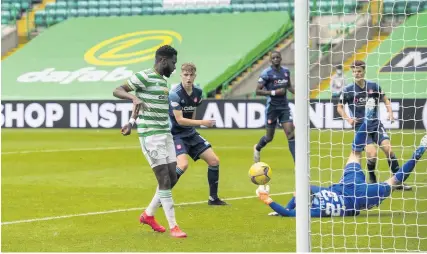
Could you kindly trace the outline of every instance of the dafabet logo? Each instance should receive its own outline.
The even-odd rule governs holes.
[[[85,66],[77,70],[69,71],[56,70],[55,67],[47,67],[40,71],[31,72],[25,73],[18,77],[16,81],[24,83],[43,82],[50,83],[69,84],[75,82],[115,82],[129,78],[133,74],[133,70],[128,70],[127,66],[152,60],[155,56],[155,52],[161,45],[170,45],[182,42],[182,37],[178,32],[167,30],[146,30],[123,34],[107,39],[91,47],[85,52],[83,57],[86,63],[93,65],[89,67]],[[108,70],[97,69],[95,66],[109,67]]]

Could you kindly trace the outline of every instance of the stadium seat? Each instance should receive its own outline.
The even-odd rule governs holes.
[[[141,14],[144,15],[153,15],[153,8],[151,7],[143,7],[141,11]]]
[[[55,3],[47,3],[45,6],[45,10],[47,11],[51,9],[55,9],[56,7]]]
[[[131,10],[131,14],[132,16],[136,16],[141,15],[142,11],[142,8],[138,7],[132,7]]]
[[[244,5],[240,4],[235,4],[231,6],[233,7],[232,8],[233,12],[244,12],[245,8],[244,9]]]
[[[164,15],[165,13],[165,11],[163,7],[154,7],[153,10],[153,15]]]
[[[151,0],[140,0],[142,4],[142,7],[148,7],[153,8],[153,1]]]
[[[41,10],[43,11],[37,11],[35,14],[35,25],[38,26],[45,26],[45,11]]]
[[[110,16],[110,12],[108,8],[100,8],[98,14],[100,16],[107,17],[105,16]]]
[[[109,2],[109,6],[110,10],[112,8],[120,8],[121,4],[121,2],[117,0],[112,0]]]
[[[120,9],[118,8],[110,8],[110,16],[120,16]]]
[[[67,8],[70,9],[77,9],[78,7],[77,6],[77,2],[73,1],[68,1],[67,4]]]
[[[78,16],[79,17],[87,17],[88,15],[88,10],[86,9],[79,9],[77,10]]]
[[[66,9],[67,7],[67,3],[65,2],[57,2],[55,5],[55,9]]]
[[[152,0],[152,3],[153,7],[163,7],[163,0]]]
[[[1,10],[4,11],[9,11],[10,7],[10,3],[2,3],[1,6]]]
[[[105,0],[101,0],[100,2],[99,0],[99,9],[109,9],[109,2]]]
[[[47,16],[45,22],[46,26],[50,26],[54,24],[55,24],[55,18],[52,16]]]
[[[131,0],[131,7],[133,8],[138,7],[136,8],[141,8],[142,6],[142,2],[139,0]]]
[[[78,1],[77,4],[77,8],[80,9],[87,9],[88,7],[88,2],[86,1]]]
[[[267,3],[266,6],[267,10],[270,11],[278,11],[279,9],[279,4],[277,3]]]
[[[31,2],[27,0],[23,0],[22,2],[21,0],[21,7],[23,10],[27,10],[30,9],[31,3]]]
[[[94,17],[99,16],[99,10],[96,8],[89,8],[88,11],[88,16],[90,17]]]
[[[261,3],[257,3],[256,5],[255,3],[255,11],[263,12],[267,11],[267,7],[266,4]]]
[[[129,0],[121,0],[120,2],[120,6],[118,7],[123,8],[131,8],[131,1]]]
[[[99,9],[99,1],[94,0],[90,0],[88,3],[88,8],[91,9]]]
[[[123,16],[131,16],[131,8],[127,7],[123,7],[121,8],[120,9],[120,15]]]
[[[56,9],[55,17],[58,18],[58,17],[61,18],[65,19],[67,16],[67,11],[64,7],[64,9]]]
[[[71,9],[68,9],[68,15],[66,16],[71,17],[78,17],[78,13],[77,9],[73,9],[75,8]]]

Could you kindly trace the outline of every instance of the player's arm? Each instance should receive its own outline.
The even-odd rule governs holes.
[[[268,76],[263,72],[260,77],[258,81],[258,84],[256,90],[256,95],[268,96],[283,95],[284,95],[285,90],[282,88],[270,91],[264,90],[266,83],[267,85],[268,80]]]
[[[355,120],[347,115],[347,114],[344,109],[344,104],[345,106],[346,100],[345,91],[343,91],[340,96],[339,103],[338,101],[337,107],[337,111],[340,116],[351,125],[353,126],[355,124]]]
[[[288,85],[287,89],[290,93],[295,94],[295,89],[293,85],[292,87],[291,77],[290,79],[290,74],[288,71]]]
[[[180,99],[178,95],[174,92],[170,92],[169,95],[169,102],[172,108],[173,114],[178,124],[182,126],[200,126],[202,125],[208,127],[213,127],[215,124],[215,120],[197,120],[185,118],[183,115],[182,107],[180,103]],[[194,116],[194,111],[193,113],[193,118]]]
[[[378,90],[380,97],[380,98],[384,103],[388,113],[388,118],[392,123],[394,120],[393,112],[392,110],[391,103],[389,99],[382,91],[381,87],[379,86],[378,85]]]
[[[139,105],[144,103],[139,99],[139,98],[129,92],[134,91],[135,91],[139,89],[145,89],[145,84],[144,86],[143,80],[142,82],[136,74],[130,77],[124,84],[118,87],[113,91],[113,95],[117,98],[126,100],[130,100],[132,101],[134,105]],[[141,75],[139,75],[142,79],[143,79]]]

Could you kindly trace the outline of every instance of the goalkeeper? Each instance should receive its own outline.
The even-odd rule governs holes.
[[[349,157],[342,177],[339,183],[326,187],[311,186],[311,205],[310,212],[312,217],[351,216],[358,216],[361,210],[368,210],[381,204],[390,195],[392,190],[405,181],[413,170],[417,161],[421,158],[427,147],[427,134],[422,139],[420,145],[413,154],[411,159],[404,164],[396,173],[396,174],[383,183],[366,183],[364,174],[360,164],[361,154],[366,144],[367,134],[367,122],[372,118],[375,105],[374,99],[369,99],[366,105],[366,117],[355,136],[352,147],[352,152]],[[269,186],[260,186],[256,192],[261,201],[270,206],[275,212],[268,215],[278,215],[292,217],[296,216],[296,208],[295,196],[290,200],[286,207],[284,207],[274,202],[269,196]]]

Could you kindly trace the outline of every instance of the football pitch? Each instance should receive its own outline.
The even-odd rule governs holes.
[[[272,210],[255,197],[256,186],[250,181],[247,174],[252,161],[252,147],[264,134],[264,130],[200,130],[201,134],[211,143],[220,160],[220,197],[228,200],[229,206],[213,207],[207,205],[208,189],[206,164],[202,161],[190,162],[189,168],[173,190],[177,220],[182,229],[188,234],[188,239],[173,239],[167,234],[154,233],[148,226],[139,225],[138,218],[142,210],[150,201],[157,185],[154,175],[143,157],[135,130],[129,137],[120,136],[119,130],[18,130],[2,129],[2,251],[7,252],[231,252],[295,252],[295,218],[285,218],[266,216]],[[412,192],[396,192],[378,208],[362,213],[358,217],[313,219],[311,225],[313,251],[380,251],[427,251],[427,156],[422,160],[406,183],[415,187]],[[353,135],[351,131],[312,130],[311,135],[311,183],[326,186],[339,180],[346,158],[350,151]],[[275,138],[262,152],[261,159],[272,167],[271,192],[275,201],[286,205],[295,187],[294,166],[284,133],[278,129]],[[391,136],[394,149],[401,165],[412,153],[425,131],[393,132]],[[379,179],[384,180],[389,177],[388,165],[383,154],[379,151]],[[156,217],[162,225],[167,226],[163,211],[159,209]]]

